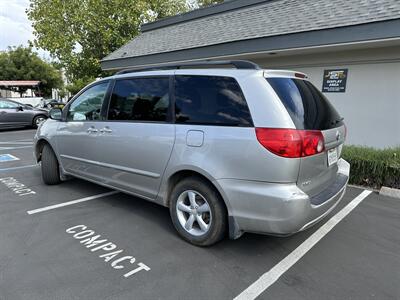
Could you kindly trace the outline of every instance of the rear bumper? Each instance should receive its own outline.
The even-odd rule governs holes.
[[[230,238],[238,238],[244,232],[249,232],[278,235],[289,235],[306,229],[319,221],[332,211],[344,195],[349,176],[350,165],[342,158],[338,162],[338,170],[337,177],[334,183],[329,186],[319,194],[311,198],[294,184],[282,184],[251,181],[230,179],[222,179],[217,181],[227,203],[230,219]]]

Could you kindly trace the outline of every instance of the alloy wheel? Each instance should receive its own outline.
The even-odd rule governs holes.
[[[189,233],[195,236],[199,236],[203,235],[207,233],[211,225],[212,219],[212,215],[211,210],[209,204],[205,198],[198,192],[193,190],[187,190],[180,194],[176,203],[176,208],[177,216],[181,226]]]
[[[41,125],[39,124],[46,120],[46,118],[42,117],[38,117],[37,119],[36,117],[35,124],[36,126]]]

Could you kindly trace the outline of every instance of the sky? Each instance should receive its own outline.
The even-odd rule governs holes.
[[[29,21],[25,12],[29,5],[29,0],[0,0],[0,51],[6,50],[8,46],[16,46],[20,45],[27,46],[29,40],[33,40],[34,36],[30,21]],[[44,51],[39,51],[40,56],[44,57],[48,57],[48,54]]]

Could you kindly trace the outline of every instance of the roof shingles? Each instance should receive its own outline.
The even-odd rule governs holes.
[[[107,56],[104,60],[111,60],[126,57],[134,57],[213,45],[241,40],[250,39],[324,29],[348,26],[395,19],[400,19],[400,0],[394,0],[305,0],[275,0],[235,10],[217,14],[144,32],[119,49]]]

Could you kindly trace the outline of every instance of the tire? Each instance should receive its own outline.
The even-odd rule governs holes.
[[[42,151],[41,158],[41,164],[42,178],[45,184],[48,185],[55,185],[60,183],[61,182],[59,170],[59,166],[58,161],[50,145],[46,144],[43,149]]]
[[[177,183],[170,194],[170,213],[173,224],[181,237],[185,240],[197,246],[210,246],[220,241],[225,237],[227,228],[227,214],[225,205],[218,192],[209,182],[197,177],[188,177]],[[193,200],[193,192],[195,201],[193,203],[190,198]],[[203,205],[208,203],[208,212],[206,206]]]
[[[44,115],[38,115],[33,118],[32,125],[33,128],[38,128],[38,125],[42,122],[48,118]]]

